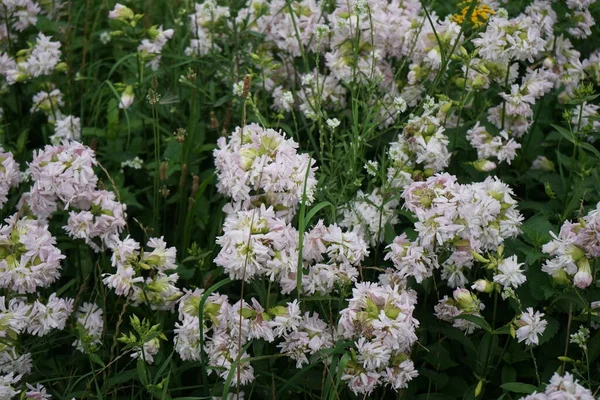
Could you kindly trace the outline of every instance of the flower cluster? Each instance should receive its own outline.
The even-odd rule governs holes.
[[[266,208],[264,204],[259,208],[246,211],[242,210],[228,215],[223,225],[223,235],[217,238],[217,244],[221,245],[221,250],[215,260],[216,264],[223,267],[226,273],[233,279],[251,280],[255,277],[267,275],[273,281],[279,281],[296,272],[298,257],[297,246],[299,233],[281,218],[277,218],[273,207]]]
[[[447,107],[443,104],[438,104],[430,97],[426,102],[422,116],[411,116],[403,130],[397,137],[396,141],[391,143],[388,153],[391,165],[388,169],[387,177],[393,187],[404,188],[416,180],[421,180],[445,169],[450,161],[450,154],[448,150],[448,139],[446,135],[443,121],[446,117]]]
[[[369,253],[367,245],[358,231],[343,231],[338,225],[325,226],[321,219],[304,237],[303,257],[305,267],[308,263],[308,273],[304,272],[302,278],[303,293],[327,295],[331,293],[337,288],[349,285],[357,281],[359,273],[357,268]],[[290,292],[294,287],[295,281],[288,281]]]
[[[78,339],[73,344],[80,352],[94,352],[102,343],[102,335],[104,327],[103,310],[93,303],[86,303],[88,302],[82,304],[76,314],[76,328],[78,335]]]
[[[343,210],[343,219],[339,225],[356,231],[362,236],[369,239],[369,243],[374,246],[383,240],[385,231],[385,226],[389,224],[394,226],[398,221],[396,210],[399,204],[398,200],[389,196],[384,197],[381,193],[381,189],[375,188],[370,195],[365,195],[362,191],[358,191],[355,200],[348,204],[348,207]]]
[[[416,182],[407,187],[402,194],[405,201],[404,206],[416,216],[415,230],[418,234],[417,241],[409,242],[405,236],[400,236],[388,247],[390,251],[385,259],[391,259],[404,276],[414,276],[418,283],[431,275],[433,269],[438,267],[437,251],[450,250],[450,255],[442,264],[443,276],[451,287],[459,287],[468,283],[464,273],[473,267],[474,254],[497,250],[504,240],[517,235],[523,218],[517,209],[512,190],[506,185],[496,178],[488,177],[485,181],[464,185],[457,182],[455,177],[448,174],[438,174],[422,182]],[[507,271],[517,271],[514,267],[516,259],[509,263],[505,261],[499,264]],[[506,279],[499,276],[500,281]]]
[[[60,64],[61,50],[60,52],[61,43],[51,40],[52,37],[39,33],[34,44],[27,49],[21,50],[17,59],[13,59],[7,54],[0,52],[0,75],[4,75],[8,84],[12,85],[16,83],[25,81],[42,76],[50,75],[56,70],[64,70],[65,64]]]
[[[476,295],[466,289],[458,288],[453,291],[453,297],[444,296],[434,308],[436,317],[447,322],[452,322],[453,326],[469,334],[480,328],[478,324],[462,316],[468,315],[482,318],[480,313],[486,306],[478,299]]]
[[[0,207],[2,207],[8,200],[7,196],[11,188],[17,187],[21,180],[21,177],[18,163],[14,159],[12,153],[4,151],[3,147],[0,147]]]
[[[152,309],[165,310],[172,310],[175,306],[182,293],[175,285],[179,277],[177,273],[169,273],[177,268],[176,261],[176,247],[167,248],[167,245],[162,238],[150,238],[147,245],[153,251],[142,251],[140,244],[128,236],[125,240],[116,239],[109,245],[112,252],[111,263],[117,272],[104,274],[103,282],[108,287],[114,290],[117,295],[126,297],[135,304],[149,304]]]
[[[36,293],[39,288],[48,287],[60,277],[61,260],[65,258],[56,246],[56,240],[48,230],[48,225],[40,221],[15,214],[5,220],[5,224],[0,225],[0,287],[19,294]]]
[[[542,265],[542,270],[553,277],[557,282],[568,283],[572,281],[574,285],[580,288],[585,288],[591,285],[594,280],[590,265],[590,259],[600,258],[600,240],[599,236],[600,228],[600,202],[596,207],[577,222],[564,221],[557,236],[553,231],[549,234],[554,238],[543,246],[542,251],[552,257]]]
[[[214,151],[218,182],[217,187],[220,192],[232,198],[234,209],[253,209],[258,203],[272,205],[276,211],[276,215],[290,221],[298,205],[306,194],[307,205],[313,201],[316,182],[314,174],[316,170],[312,165],[316,162],[307,154],[297,154],[298,144],[292,139],[286,139],[284,134],[271,129],[264,129],[255,123],[241,128],[239,127],[227,138],[222,137],[218,141],[219,148]]]
[[[520,400],[552,400],[557,399],[590,400],[594,400],[595,397],[590,390],[582,386],[576,378],[569,372],[565,372],[564,376],[554,373],[544,393],[539,393],[535,392],[532,394],[521,398]]]
[[[58,210],[70,206],[81,209],[89,208],[91,193],[95,191],[98,179],[92,168],[97,164],[93,151],[79,142],[72,141],[56,146],[47,145],[43,150],[35,151],[33,159],[28,165],[28,174],[33,183],[29,191],[21,199],[36,217],[45,219]]]
[[[39,298],[30,304],[25,298],[15,297],[9,299],[4,296],[0,296],[0,337],[2,341],[0,348],[0,397],[8,400],[22,391],[18,388],[23,386],[22,378],[32,371],[32,357],[31,353],[19,354],[17,350],[20,335],[28,334],[40,337],[48,334],[53,330],[63,330],[73,309],[74,300],[69,298],[61,299],[53,292],[44,303]],[[26,383],[27,393],[45,393],[43,386],[39,384],[35,386]],[[32,396],[26,398],[48,398]]]
[[[346,367],[342,380],[347,381],[350,389],[356,394],[370,394],[378,385],[389,385],[395,390],[407,387],[408,382],[418,375],[409,356],[412,346],[417,340],[415,330],[420,323],[412,316],[416,301],[416,293],[401,286],[363,282],[356,284],[348,303],[348,307],[340,311],[339,334],[343,338],[355,340],[355,347],[351,351],[352,356]]]
[[[195,12],[189,16],[190,22],[190,29],[192,34],[192,38],[189,45],[185,50],[185,55],[196,56],[203,56],[212,50],[219,51],[220,47],[215,43],[215,39],[221,36],[217,29],[221,23],[229,18],[230,14],[228,7],[217,5],[216,1],[211,0],[201,4],[194,4]]]
[[[38,16],[41,10],[40,6],[37,2],[30,0],[12,0],[10,1],[4,1],[2,9],[0,9],[0,41],[7,39],[10,35],[14,35],[18,32],[22,32],[32,25],[36,25]]]
[[[59,209],[71,209],[65,230],[71,237],[84,239],[96,252],[109,245],[121,232],[126,224],[125,204],[117,201],[114,193],[104,190],[97,190],[98,178],[92,168],[97,164],[93,151],[80,143],[73,141],[56,146],[46,146],[43,150],[34,154],[34,158],[29,165],[28,174],[33,182],[32,188],[23,196],[21,201],[36,217],[43,220],[48,218]]]

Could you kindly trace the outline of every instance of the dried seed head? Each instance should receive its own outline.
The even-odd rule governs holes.
[[[215,111],[211,111],[210,114],[210,125],[212,129],[218,129],[219,125],[218,121],[214,112]]]
[[[251,75],[247,74],[246,74],[243,81],[243,85],[242,98],[247,99],[250,91],[251,83],[252,79]]]
[[[184,189],[183,188],[185,185],[188,168],[187,164],[183,164],[182,167],[181,171],[181,175],[179,183],[180,188]]]
[[[160,179],[162,182],[166,181],[167,177],[167,167],[168,163],[165,161],[163,161],[160,166]]]
[[[161,96],[155,89],[151,88],[149,88],[148,91],[148,93],[146,97],[147,100],[150,105],[155,105],[158,103],[159,103]]]
[[[186,77],[188,81],[195,81],[197,76],[195,71],[192,68],[188,68],[188,71]]]
[[[194,174],[193,179],[191,192],[191,196],[190,196],[192,199],[196,197],[195,196],[199,188],[199,178],[196,174],[195,176]]]
[[[182,128],[178,128],[176,132],[174,132],[175,139],[180,143],[183,143],[187,134],[187,133],[186,129]]]

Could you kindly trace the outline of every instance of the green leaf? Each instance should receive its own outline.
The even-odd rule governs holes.
[[[598,158],[600,158],[600,153],[594,146],[589,143],[585,142],[581,142],[580,144],[579,142],[579,146],[584,149],[591,152],[592,153]]]
[[[441,343],[435,343],[428,347],[429,352],[425,358],[425,360],[437,370],[443,370],[455,367],[459,364],[453,361],[449,352]]]
[[[544,332],[539,339],[539,345],[543,345],[542,344],[547,342],[555,336],[558,331],[559,327],[559,322],[555,319],[553,317],[547,316],[545,318],[547,322],[547,324],[546,328]]]
[[[103,367],[105,367],[105,364],[99,356],[95,353],[90,353],[89,356],[90,360],[99,365]]]
[[[505,383],[500,386],[503,389],[511,392],[516,393],[530,394],[536,391],[538,388],[532,385],[523,383],[515,382],[508,382],[510,383]]]
[[[327,201],[326,201],[319,203],[312,208],[311,209],[306,215],[305,222],[306,226],[308,226],[309,225],[311,220],[316,214],[318,212],[322,209],[328,206],[333,207],[334,207],[333,204]]]
[[[574,144],[576,144],[576,142],[573,136],[572,132],[562,127],[552,124],[550,125],[557,130],[561,135],[562,136],[570,142]]]
[[[554,230],[553,225],[549,222],[547,217],[543,215],[538,214],[530,218],[524,223],[522,227],[524,235],[525,240],[536,247],[540,247],[544,244],[550,241],[552,238],[549,232]]]

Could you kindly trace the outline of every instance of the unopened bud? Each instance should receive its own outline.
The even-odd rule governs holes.
[[[461,288],[456,288],[453,293],[454,300],[458,303],[460,309],[467,311],[476,309],[475,308],[473,296],[469,290]]]
[[[56,65],[55,70],[57,72],[66,72],[68,69],[68,67],[66,63],[65,62],[61,62]]]
[[[579,288],[583,289],[591,285],[593,279],[590,266],[588,259],[584,257],[577,262],[578,270],[574,277],[574,284]]]
[[[281,306],[276,306],[272,308],[267,311],[272,315],[277,316],[282,316],[286,314],[287,312],[287,307]]]
[[[483,159],[481,159],[476,161],[471,163],[471,164],[477,171],[484,172],[488,172],[493,170],[496,168],[496,164],[493,162],[489,160]]]
[[[481,394],[483,387],[483,383],[484,383],[483,379],[480,379],[477,385],[474,393],[475,397],[477,397]]]
[[[493,292],[494,288],[494,284],[484,279],[480,279],[476,281],[475,282],[471,288],[479,292],[485,293],[489,293]]]

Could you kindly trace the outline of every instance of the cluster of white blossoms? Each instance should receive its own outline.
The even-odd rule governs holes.
[[[297,154],[298,144],[291,138],[286,139],[285,135],[272,129],[264,129],[255,123],[242,127],[238,127],[228,138],[220,137],[217,143],[219,148],[214,151],[215,163],[218,180],[217,187],[220,193],[231,197],[233,204],[225,211],[245,210],[254,209],[257,205],[264,204],[273,206],[278,217],[282,217],[289,221],[293,218],[298,205],[302,200],[304,193],[308,204],[312,203],[316,185],[314,161],[308,154]]]
[[[357,268],[369,253],[367,246],[362,236],[356,231],[344,231],[337,225],[324,226],[322,219],[304,236],[303,258],[305,267],[308,266],[308,273],[303,273],[302,280],[303,292],[307,294],[316,294],[326,295],[331,293],[339,287],[348,286],[357,281],[359,273]],[[295,279],[286,280],[289,292],[295,288]]]
[[[23,387],[28,389],[25,398],[37,399],[49,397],[27,397],[30,394],[46,394],[43,386],[39,384],[33,386],[21,380],[33,370],[32,354],[28,353],[20,354],[17,350],[20,336],[26,334],[38,336],[45,336],[53,330],[64,330],[68,319],[72,312],[74,300],[69,298],[61,299],[53,292],[44,303],[41,298],[29,303],[25,297],[13,296],[10,299],[4,296],[0,296],[0,338],[2,342],[0,346],[0,399],[10,399],[22,392]]]
[[[265,277],[280,284],[282,294],[287,294],[297,288],[297,277],[299,257],[299,233],[284,220],[276,217],[273,207],[266,208],[262,204],[259,209],[244,210],[228,215],[224,223],[223,235],[217,238],[217,244],[221,245],[221,250],[215,259],[215,263],[223,268],[232,279],[249,280],[260,277]],[[336,289],[336,285],[347,285],[356,280],[358,273],[356,267],[368,254],[367,246],[362,237],[355,232],[346,232],[336,225],[325,226],[320,222],[304,236],[304,241],[302,267],[308,271],[302,273],[302,290],[308,294],[327,294]]]
[[[309,362],[307,356],[332,346],[335,331],[319,318],[317,314],[301,313],[299,303],[295,301],[266,310],[253,298],[250,304],[242,300],[230,305],[228,296],[212,293],[207,297],[202,310],[203,321],[200,321],[200,305],[204,289],[186,290],[179,303],[179,321],[175,326],[175,350],[183,360],[203,361],[203,351],[210,370],[226,380],[233,365],[237,362],[239,370],[239,382],[237,372],[233,374],[232,385],[246,385],[255,379],[253,368],[249,361],[249,355],[245,352],[240,355],[240,350],[251,340],[263,340],[267,342],[279,341],[277,347],[281,349],[281,353],[295,360],[298,368]],[[200,339],[200,323],[202,327],[204,342]]]
[[[37,19],[41,9],[37,2],[30,0],[3,0],[0,10],[0,41],[3,41],[11,35],[16,36],[16,34],[22,32],[29,27],[37,23]]]
[[[67,233],[72,237],[82,239],[93,249],[96,251],[102,250],[103,245],[111,243],[120,233],[126,225],[125,205],[117,201],[114,193],[104,190],[95,190],[90,194],[89,198],[90,208],[79,211],[70,211],[67,224],[64,228]],[[100,245],[94,241],[99,240]]]
[[[375,188],[370,195],[366,195],[360,190],[357,192],[356,199],[348,204],[343,213],[343,219],[339,225],[358,232],[363,237],[368,238],[369,243],[374,247],[384,239],[385,227],[388,224],[393,225],[398,222],[398,218],[396,214],[396,210],[400,201],[396,198],[388,196],[385,200],[381,193],[381,189]]]
[[[161,56],[163,48],[176,32],[172,29],[164,30],[162,26],[152,25],[146,32],[148,38],[142,39],[137,49],[139,58],[146,63],[145,65],[155,71],[157,71],[160,64]],[[130,8],[119,3],[117,3],[113,9],[108,14],[109,19],[117,21],[122,24],[133,27],[137,25],[138,21],[143,17],[143,14],[137,14]],[[121,31],[119,35],[123,33]]]
[[[448,138],[445,134],[444,122],[448,108],[449,103],[436,103],[432,98],[428,98],[424,105],[423,113],[419,116],[412,115],[402,131],[397,137],[395,142],[390,143],[388,154],[390,163],[387,173],[387,179],[393,187],[404,188],[409,185],[415,180],[421,180],[443,170],[448,166],[451,155],[448,150]]]
[[[316,0],[304,0],[296,2],[291,6],[283,0],[266,1],[262,0],[254,1],[249,1],[249,7],[241,10],[236,18],[236,22],[249,24],[248,28],[265,34],[265,40],[273,44],[276,48],[284,51],[293,57],[301,56],[303,49],[315,49],[317,45],[317,40],[314,36],[315,27],[323,19],[321,6]]]
[[[176,247],[168,247],[162,238],[150,238],[147,245],[153,251],[143,251],[139,243],[128,236],[123,240],[115,238],[109,246],[112,253],[111,262],[116,271],[115,273],[104,273],[103,281],[106,286],[114,290],[117,295],[126,297],[135,304],[148,304],[153,310],[173,310],[182,293],[175,285],[179,277],[177,273],[171,272],[177,268],[176,261]]]
[[[420,323],[411,315],[417,302],[416,293],[400,285],[392,285],[369,282],[356,283],[347,307],[341,311],[337,334],[342,338],[355,340],[351,353],[351,358],[346,366],[342,380],[346,381],[350,389],[356,394],[369,394],[379,385],[389,385],[395,390],[407,387],[409,381],[418,375],[409,357],[412,345],[417,341],[415,330]]]
[[[195,12],[189,16],[192,38],[189,45],[185,50],[185,54],[191,56],[201,56],[205,55],[212,50],[217,51],[222,50],[215,42],[215,38],[220,38],[222,33],[217,31],[219,26],[222,22],[227,22],[230,15],[229,7],[220,6],[214,0],[210,0],[199,4],[194,4]]]
[[[104,328],[103,310],[93,303],[84,302],[75,314],[76,320],[76,330],[79,338],[73,342],[73,346],[78,350],[82,352],[94,352],[102,343],[102,335]]]
[[[523,218],[517,209],[512,190],[506,185],[496,178],[488,177],[485,181],[468,184],[459,184],[454,176],[447,174],[438,174],[424,181],[413,183],[405,189],[402,195],[405,201],[404,206],[416,216],[415,230],[418,234],[417,240],[411,242],[404,236],[399,236],[389,247],[390,251],[385,258],[390,259],[403,276],[413,276],[419,282],[432,275],[432,270],[439,267],[437,254],[441,251],[450,250],[450,255],[442,264],[442,276],[451,288],[463,286],[468,282],[464,274],[472,268],[475,254],[497,250],[504,240],[517,235]],[[507,271],[517,272],[516,259],[503,264]]]
[[[80,140],[81,136],[81,123],[79,118],[70,115],[66,115],[61,112],[61,108],[64,104],[62,92],[51,85],[50,91],[41,91],[34,95],[32,100],[33,104],[31,108],[31,112],[42,111],[47,117],[49,123],[54,125],[54,133],[50,138],[53,145],[58,145],[63,141]]]
[[[8,194],[11,189],[17,187],[21,180],[19,165],[15,160],[12,153],[5,151],[0,145],[0,209],[8,200]]]
[[[52,74],[56,70],[63,70],[67,65],[60,64],[61,50],[60,52],[61,43],[56,41],[52,41],[50,36],[39,33],[34,44],[30,45],[29,49],[24,49],[19,52],[19,57],[14,59],[7,54],[0,52],[0,75],[4,75],[9,86],[18,82],[23,82],[31,79]]]
[[[274,108],[279,111],[291,111],[294,106],[310,119],[326,118],[327,111],[335,111],[344,106],[347,89],[341,84],[350,82],[373,83],[382,100],[373,99],[383,126],[389,126],[399,114],[394,100],[401,97],[411,106],[416,105],[423,92],[423,83],[434,78],[441,65],[442,52],[449,52],[459,36],[460,26],[448,18],[442,20],[434,13],[430,13],[431,25],[419,1],[360,0],[337,4],[335,9],[329,13],[313,0],[302,0],[292,6],[283,1],[268,2],[263,0],[252,0],[236,14],[236,27],[264,35],[265,51],[283,64],[284,73],[274,74],[265,80],[265,87],[273,96]],[[211,49],[219,49],[222,29],[235,29],[234,25],[223,23],[223,17],[229,15],[229,9],[208,2],[196,7],[196,13],[191,16],[192,41],[187,50],[188,54],[204,55]],[[295,80],[292,60],[311,52],[325,59],[323,71],[306,74]],[[394,60],[409,60],[408,84],[398,87]],[[300,100],[294,102],[293,92]]]
[[[65,230],[71,237],[82,239],[96,251],[100,250],[110,245],[126,226],[126,206],[115,199],[114,193],[97,189],[98,179],[93,169],[97,162],[93,151],[79,142],[72,141],[56,146],[46,146],[43,150],[36,152],[27,172],[33,184],[28,192],[24,194],[21,203],[37,218],[45,220],[58,210],[71,209]]]
[[[22,197],[22,201],[37,218],[45,219],[58,210],[69,207],[84,208],[89,204],[89,199],[97,184],[98,180],[93,168],[97,163],[93,151],[79,142],[72,141],[56,146],[46,145],[43,150],[34,151],[33,160],[29,163],[27,174],[33,183],[29,191]]]
[[[568,283],[572,282],[576,286],[583,289],[591,285],[594,279],[590,265],[590,259],[600,258],[600,202],[595,208],[577,222],[564,221],[557,236],[554,232],[549,232],[553,239],[542,247],[542,251],[552,257],[542,265],[542,270],[553,277],[557,282]]]
[[[544,393],[539,393],[535,392],[532,394],[521,398],[520,400],[559,400],[563,399],[576,400],[595,400],[596,398],[589,389],[582,386],[579,382],[571,373],[567,372],[562,376],[555,372],[545,390]]]
[[[257,276],[269,276],[270,280],[278,281],[291,274],[295,276],[298,259],[297,247],[298,239],[298,232],[282,219],[276,217],[273,207],[266,208],[264,204],[257,209],[243,210],[230,214],[226,217],[223,227],[223,235],[217,238],[217,244],[221,245],[221,250],[215,260],[216,264],[223,267],[226,273],[233,279],[251,280]]]
[[[19,294],[36,293],[39,288],[48,287],[57,280],[60,275],[61,261],[65,258],[56,246],[56,240],[48,230],[48,225],[40,221],[26,217],[20,217],[15,214],[5,220],[5,224],[0,224],[0,287]]]
[[[153,71],[157,71],[159,67],[163,48],[173,36],[175,30],[171,29],[164,30],[162,26],[152,26],[148,31],[149,39],[143,39],[137,49],[142,60],[146,61],[146,66],[151,68]]]

